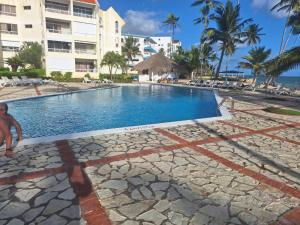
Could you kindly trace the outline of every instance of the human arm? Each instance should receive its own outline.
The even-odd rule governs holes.
[[[18,137],[18,141],[21,141],[22,139],[22,130],[21,126],[17,120],[13,117],[11,115],[11,121],[12,125],[16,128],[17,135]]]

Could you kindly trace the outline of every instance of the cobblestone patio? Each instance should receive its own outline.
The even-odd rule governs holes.
[[[12,158],[0,156],[0,225],[36,224],[49,225],[84,225],[106,225],[110,224],[121,225],[189,225],[238,225],[300,225],[300,117],[274,115],[260,110],[261,106],[244,102],[236,102],[232,120],[181,126],[119,134],[106,135],[32,146],[17,147]]]

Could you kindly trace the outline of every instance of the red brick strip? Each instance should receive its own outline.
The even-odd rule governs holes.
[[[42,94],[37,85],[35,84],[34,83],[34,88],[37,95],[37,96],[41,96]]]
[[[55,175],[59,173],[62,173],[66,171],[66,169],[63,165],[62,167],[55,168],[45,169],[41,171],[36,171],[24,173],[21,173],[21,174],[9,177],[0,178],[0,185],[4,185],[13,184],[24,181],[37,178],[46,176]]]
[[[232,123],[228,121],[217,121],[220,123],[224,124],[241,129],[247,130],[249,131],[251,135],[258,134],[266,136],[275,140],[278,140],[288,142],[293,144],[300,145],[300,142],[281,137],[267,133],[268,132],[276,131],[284,129],[293,128],[295,128],[299,126],[300,124],[298,123],[294,123],[282,125],[280,126],[267,128],[259,130],[255,130],[243,127]]]
[[[171,139],[176,141],[181,144],[185,144],[189,143],[188,141],[180,137],[165,130],[159,128],[155,128],[154,130],[159,133]]]
[[[112,224],[107,215],[104,209],[100,203],[89,179],[80,164],[75,157],[75,156],[68,143],[65,139],[64,141],[60,141],[56,142],[59,151],[62,159],[65,165],[69,169],[67,170],[70,182],[73,188],[75,193],[78,198],[82,214],[88,225],[110,225]]]
[[[300,208],[295,208],[285,213],[277,222],[270,224],[273,225],[300,225]]]
[[[229,160],[210,151],[204,148],[198,146],[191,142],[186,142],[186,143],[184,147],[188,147],[199,153],[216,161],[231,169],[236,171],[244,175],[251,177],[256,180],[267,185],[268,185],[281,191],[292,196],[300,199],[300,190],[294,188],[289,186],[282,182],[277,181],[273,179],[267,177],[250,169],[244,167]],[[156,130],[156,131],[170,138],[173,137],[172,139],[176,141],[177,140],[181,140],[179,141],[183,142],[181,138],[174,134],[172,134],[165,130],[157,129]]]

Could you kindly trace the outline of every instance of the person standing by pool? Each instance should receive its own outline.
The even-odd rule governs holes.
[[[18,122],[12,115],[8,114],[8,107],[6,103],[0,103],[0,144],[1,146],[4,142],[5,139],[6,143],[6,151],[5,155],[7,156],[11,156],[12,154],[12,139],[11,128],[14,126],[16,128],[18,139],[16,140],[21,141],[22,139],[22,129],[19,123]]]

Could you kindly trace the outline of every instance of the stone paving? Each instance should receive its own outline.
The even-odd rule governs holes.
[[[31,146],[17,147],[12,158],[0,156],[0,225],[28,224],[59,225],[114,225],[188,225],[238,225],[300,225],[300,156],[299,152],[300,138],[300,118],[295,116],[279,116],[262,111],[260,105],[236,102],[232,120],[181,126],[92,137]]]

